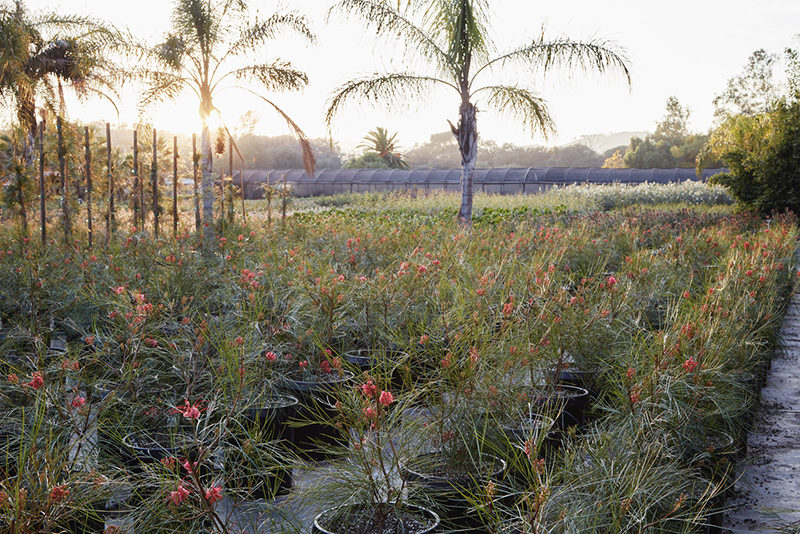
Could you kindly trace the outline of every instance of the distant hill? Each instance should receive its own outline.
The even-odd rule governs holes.
[[[601,134],[590,134],[584,135],[579,138],[567,143],[561,146],[585,145],[600,154],[612,148],[623,145],[629,145],[631,137],[637,137],[644,138],[652,132],[641,131],[628,131],[626,132],[620,132]]]

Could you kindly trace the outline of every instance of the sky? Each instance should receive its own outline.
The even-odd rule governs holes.
[[[478,127],[481,138],[523,145],[559,146],[585,135],[627,131],[651,131],[664,115],[667,98],[674,96],[691,111],[690,130],[707,133],[713,122],[713,97],[723,91],[728,79],[742,72],[749,56],[759,48],[779,54],[787,47],[800,47],[800,2],[793,0],[675,0],[668,2],[617,0],[561,0],[554,2],[492,0],[491,35],[500,52],[521,45],[544,30],[548,36],[584,40],[596,37],[612,41],[624,49],[631,71],[631,86],[619,75],[555,73],[516,80],[541,93],[548,103],[559,133],[548,139],[528,133],[517,121],[485,111],[478,114]],[[392,70],[401,66],[402,52],[386,45],[378,45],[373,31],[366,31],[357,22],[336,16],[326,23],[326,13],[333,0],[249,0],[250,8],[268,16],[280,5],[307,15],[319,41],[312,47],[293,37],[274,42],[260,59],[281,57],[307,73],[310,83],[302,93],[264,94],[281,107],[311,138],[328,135],[323,118],[327,100],[333,89],[348,79],[371,72]],[[431,134],[449,130],[448,119],[456,123],[459,103],[456,92],[451,89],[433,94],[418,105],[404,111],[376,109],[366,105],[347,107],[334,123],[331,135],[348,152],[369,132],[379,126],[396,133],[400,146],[408,148],[428,140]],[[27,9],[91,15],[128,30],[153,44],[168,29],[173,2],[163,0],[110,1],[106,0],[26,0]],[[230,129],[236,127],[243,112],[254,109],[260,119],[256,132],[268,135],[289,134],[282,120],[258,99],[241,90],[231,89],[222,93],[215,102]],[[165,103],[150,111],[149,118],[158,129],[187,133],[199,131],[198,102],[191,92],[177,102]],[[130,124],[137,121],[136,90],[131,87],[124,92],[118,117],[112,105],[99,101],[68,105],[71,118],[87,122],[96,120]]]

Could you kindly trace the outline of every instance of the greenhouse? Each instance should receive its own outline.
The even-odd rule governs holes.
[[[304,170],[293,169],[289,170],[247,170],[236,172],[233,183],[240,186],[243,180],[245,199],[263,198],[263,185],[287,182],[296,196],[304,197],[356,192],[386,191],[410,189],[425,190],[460,190],[461,169],[359,169],[321,170],[311,179]],[[474,191],[499,194],[539,193],[555,185],[562,185],[586,183],[596,184],[609,183],[670,183],[701,179],[705,181],[711,176],[725,171],[725,169],[705,169],[699,178],[694,168],[656,169],[624,169],[540,167],[536,168],[502,168],[476,169],[474,176]]]

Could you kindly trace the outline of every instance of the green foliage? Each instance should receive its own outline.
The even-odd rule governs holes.
[[[690,115],[690,110],[682,106],[675,97],[669,97],[666,104],[666,114],[657,125],[654,135],[649,135],[643,140],[638,137],[633,137],[623,156],[624,165],[629,168],[649,169],[654,168],[692,168],[696,166],[697,157],[708,136],[689,133],[688,122]],[[719,162],[709,162],[711,166],[716,166]]]
[[[711,178],[713,182],[727,187],[744,208],[755,209],[767,215],[774,210],[782,211],[786,209],[796,212],[800,209],[800,100],[796,99],[791,101],[781,100],[774,104],[773,111],[753,116],[741,115],[729,117],[712,135],[704,151],[704,158],[720,158],[730,170],[730,174],[720,174]]]
[[[385,159],[375,152],[368,152],[360,156],[356,157],[356,156],[351,157],[343,166],[344,169],[362,169],[366,168],[371,169],[387,169],[392,168]]]
[[[399,153],[396,144],[397,133],[390,136],[385,128],[377,127],[376,130],[371,130],[364,138],[364,142],[357,146],[364,151],[364,157],[371,153],[378,155],[385,163],[387,168],[402,169],[408,169],[410,166],[403,154]]]

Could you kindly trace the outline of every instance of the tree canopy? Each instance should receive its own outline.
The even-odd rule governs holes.
[[[473,191],[472,183],[478,150],[477,108],[498,112],[518,120],[532,134],[539,133],[546,137],[556,130],[544,98],[525,84],[497,82],[500,72],[513,72],[522,76],[561,70],[571,73],[576,71],[619,72],[629,82],[629,73],[624,52],[613,43],[603,40],[575,41],[564,37],[548,38],[545,33],[519,45],[499,52],[489,35],[489,0],[409,0],[395,3],[379,0],[340,0],[330,12],[358,16],[381,37],[403,44],[404,58],[409,60],[407,70],[364,75],[344,83],[332,92],[325,117],[329,127],[345,105],[354,101],[385,105],[396,109],[425,96],[440,88],[455,92],[459,103],[457,124],[448,121],[458,146],[462,169],[462,200],[457,219],[467,224],[471,222]]]

